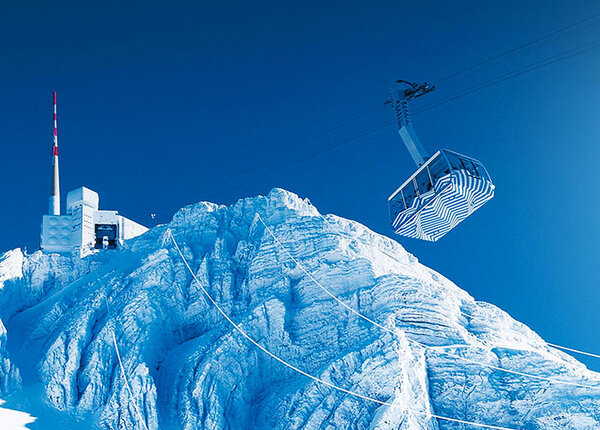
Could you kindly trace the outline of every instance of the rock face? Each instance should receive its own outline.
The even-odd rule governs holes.
[[[6,343],[7,339],[6,334],[6,330],[1,320],[0,321],[0,395],[11,391],[20,388],[20,381],[18,369],[11,363],[6,347]]]
[[[7,349],[7,334],[6,329],[1,319],[0,320],[0,395],[8,393],[14,390],[20,389],[20,376],[17,368],[11,363]],[[5,281],[13,279],[18,279],[22,277],[21,269],[23,264],[23,254],[20,249],[15,249],[0,256],[0,294],[2,294],[2,289]],[[0,309],[0,317],[2,312]]]
[[[266,197],[248,198],[230,207],[201,203],[181,209],[168,225],[160,226],[127,243],[127,250],[99,252],[82,260],[38,253],[12,258],[12,265],[0,265],[0,316],[8,328],[10,357],[23,373],[24,391],[41,386],[47,403],[53,408],[102,429],[463,429],[469,426],[429,416],[434,415],[517,429],[600,428],[600,376],[565,354],[549,348],[539,336],[498,308],[475,300],[444,277],[422,265],[393,240],[374,233],[357,223],[333,216],[322,217],[309,202],[277,188]],[[305,371],[344,389],[388,403],[383,405],[335,390],[299,374],[277,362],[252,345],[222,317],[193,280],[167,234],[169,227],[199,280],[237,325],[270,351]],[[335,301],[315,281],[330,290],[342,301],[385,328],[371,324]],[[503,368],[575,384],[555,383],[494,369]],[[260,221],[259,214],[282,244],[278,244]],[[0,358],[4,338],[0,331]]]

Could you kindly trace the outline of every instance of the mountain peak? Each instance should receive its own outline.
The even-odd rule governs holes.
[[[204,201],[189,205],[181,209],[174,215],[172,223],[174,227],[181,226],[186,224],[195,225],[200,224],[209,217],[219,216],[221,212],[231,212],[231,214],[246,214],[260,213],[267,218],[275,217],[280,218],[292,213],[296,216],[313,216],[318,215],[317,209],[310,203],[308,199],[302,199],[296,194],[281,188],[274,188],[265,196],[259,195],[254,197],[242,198],[230,207],[209,202]]]
[[[322,216],[310,202],[278,187],[267,195],[243,199],[230,206],[202,202],[180,209],[169,224],[158,226],[134,240],[122,251],[103,251],[80,260],[37,253],[27,256],[15,251],[0,258],[0,279],[5,279],[0,294],[0,317],[7,329],[0,341],[0,350],[21,372],[25,394],[44,397],[50,410],[94,428],[139,428],[141,418],[148,428],[200,428],[295,429],[308,428],[451,429],[453,424],[430,414],[511,428],[590,428],[600,425],[597,406],[600,394],[587,386],[600,386],[599,376],[568,356],[549,347],[539,336],[495,306],[477,301],[441,275],[419,263],[397,243],[355,222],[334,216]],[[342,388],[384,402],[385,406],[332,389],[281,365],[240,335],[240,329],[269,351],[301,370]],[[171,228],[183,255],[202,287],[194,280],[165,229]],[[217,310],[201,289],[205,289],[235,324],[234,328]],[[46,409],[29,409],[44,428]]]

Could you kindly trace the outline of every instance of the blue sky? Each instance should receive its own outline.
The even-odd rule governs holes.
[[[381,108],[326,135],[318,135],[364,112],[381,106],[394,79],[435,81],[458,70],[600,11],[595,1],[434,2],[217,2],[149,2],[134,4],[103,3],[92,6],[81,3],[4,4],[0,25],[3,48],[0,62],[3,165],[1,172],[0,250],[21,246],[37,250],[41,215],[46,210],[50,177],[51,91],[58,91],[63,203],[67,191],[83,184],[101,193],[101,205],[149,225],[167,220],[178,207],[201,200],[231,203],[240,197],[265,193],[277,185],[309,198],[321,211],[355,219],[391,237],[386,205],[388,195],[415,169],[393,126],[382,127],[329,152],[326,148],[392,118],[391,110]],[[496,198],[435,245],[399,238],[400,242],[426,264],[438,270],[479,299],[495,303],[554,343],[600,352],[598,270],[600,257],[600,103],[600,48],[472,94],[414,116],[416,129],[427,149],[450,148],[482,160],[497,184]],[[496,62],[438,85],[438,90],[415,102],[415,109],[483,81],[600,37],[600,18],[502,62]],[[598,370],[600,363],[586,362]]]

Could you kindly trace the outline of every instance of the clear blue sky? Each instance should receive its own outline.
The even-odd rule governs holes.
[[[597,1],[523,1],[505,2],[339,2],[205,2],[81,3],[4,4],[0,21],[1,138],[3,150],[0,199],[0,250],[21,246],[37,249],[41,214],[46,211],[50,177],[51,119],[51,90],[58,90],[63,203],[67,191],[83,184],[100,192],[102,205],[146,224],[168,221],[174,211],[185,204],[208,199],[224,204],[280,186],[309,198],[323,211],[359,220],[378,232],[392,236],[387,217],[386,198],[414,169],[392,124],[334,150],[289,166],[291,161],[392,118],[391,110],[382,109],[320,138],[310,138],[382,103],[395,78],[434,81],[464,67],[600,11]],[[600,79],[600,48],[484,90],[415,116],[415,125],[426,148],[446,147],[482,159],[498,186],[495,199],[435,245],[400,238],[400,242],[426,264],[446,275],[475,297],[498,305],[553,342],[600,352],[600,296],[598,277],[600,262]],[[512,59],[439,84],[438,90],[415,103],[415,108],[533,61],[600,37],[599,19]]]

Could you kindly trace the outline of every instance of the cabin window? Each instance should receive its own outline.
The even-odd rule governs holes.
[[[449,153],[447,152],[446,154],[452,170],[457,170],[464,169],[464,167],[459,158],[455,154]]]
[[[414,201],[417,196],[417,193],[414,186],[414,180],[408,183],[402,190],[403,196],[404,196],[407,207],[411,207],[413,205]]]
[[[436,158],[436,159],[432,160],[428,166],[432,181],[434,182],[434,186],[438,179],[450,173],[450,167],[447,162],[445,158],[441,155]]]
[[[469,160],[462,158],[460,158],[460,162],[462,166],[463,169],[473,176],[477,177],[479,176],[474,163]]]
[[[475,168],[477,172],[478,176],[489,181],[490,179],[487,173],[487,172],[481,163],[474,162]]]
[[[433,189],[433,185],[430,180],[429,172],[426,167],[417,174],[415,178],[418,188],[419,194],[425,194]]]
[[[404,211],[406,208],[401,200],[398,199],[398,195],[394,200],[390,201],[390,210],[392,219],[395,219],[399,213]]]

